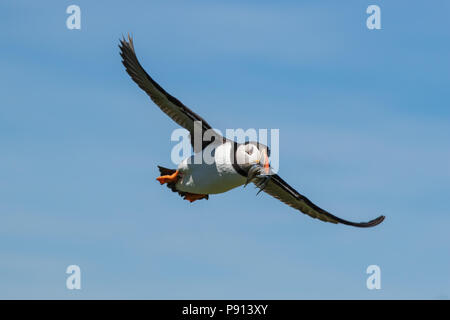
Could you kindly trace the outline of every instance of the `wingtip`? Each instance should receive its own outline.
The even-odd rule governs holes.
[[[339,218],[336,219],[336,223],[340,223],[351,226],[361,228],[367,228],[374,227],[380,224],[385,220],[385,216],[384,215],[380,215],[380,216],[374,219],[367,222],[353,222],[349,221]]]
[[[123,33],[120,39],[119,40],[120,43],[119,47],[122,46],[128,46],[133,49],[134,48],[133,43],[133,35],[128,32],[126,37]]]
[[[376,226],[380,224],[385,220],[385,216],[384,215],[380,215],[380,216],[368,222],[364,223],[361,223],[357,226],[364,227],[372,227]]]
[[[386,217],[384,215],[380,215],[379,217],[373,220],[372,219],[373,225],[374,226],[375,226],[381,223],[385,220]]]

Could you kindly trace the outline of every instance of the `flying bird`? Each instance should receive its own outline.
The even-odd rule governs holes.
[[[158,166],[161,175],[157,179],[161,184],[166,184],[168,188],[190,202],[202,199],[208,199],[210,194],[219,194],[249,183],[253,183],[262,191],[303,213],[326,222],[339,223],[356,227],[372,227],[381,223],[385,217],[381,216],[367,222],[353,222],[342,219],[317,206],[298,192],[271,170],[269,161],[270,151],[266,145],[256,142],[237,143],[222,136],[214,130],[205,120],[163,89],[143,68],[137,58],[135,51],[132,37],[128,35],[128,39],[122,38],[119,45],[122,62],[131,78],[141,89],[145,91],[154,103],[176,123],[189,131],[191,138],[191,143],[194,150],[194,155],[181,161],[177,169],[171,169]],[[213,163],[197,163],[193,160],[196,155],[205,151],[207,147],[212,151]],[[200,131],[202,135],[206,132],[212,132],[210,140],[195,144],[194,137],[195,133]]]

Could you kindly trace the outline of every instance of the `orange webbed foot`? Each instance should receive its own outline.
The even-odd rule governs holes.
[[[169,175],[165,175],[157,177],[156,180],[157,180],[162,184],[174,182],[178,182],[177,181],[179,177],[179,172],[177,169],[173,174]]]
[[[203,199],[207,199],[210,197],[206,194],[199,194],[185,193],[184,198],[186,200],[187,200],[192,203],[193,202],[197,200]]]

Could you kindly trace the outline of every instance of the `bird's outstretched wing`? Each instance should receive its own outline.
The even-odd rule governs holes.
[[[356,227],[362,227],[362,228],[375,226],[381,223],[385,219],[384,215],[368,222],[360,222],[360,223],[348,221],[335,216],[317,206],[304,196],[300,194],[277,175],[273,174],[267,183],[263,191],[276,198],[288,205],[314,218],[316,218],[326,222],[339,223]],[[254,181],[256,185],[261,184],[261,178],[259,178]]]
[[[133,40],[128,34],[128,39],[121,38],[119,47],[121,51],[122,62],[125,67],[127,72],[138,86],[146,92],[155,104],[178,124],[190,132],[191,142],[195,152],[199,152],[209,144],[209,143],[223,141],[223,137],[215,131],[211,131],[212,135],[211,141],[203,141],[203,138],[195,147],[193,142],[194,136],[194,125],[196,121],[201,121],[201,126],[196,130],[201,133],[201,139],[206,130],[213,129],[205,120],[195,113],[176,98],[168,93],[155,81],[148,75],[139,62],[134,49]]]

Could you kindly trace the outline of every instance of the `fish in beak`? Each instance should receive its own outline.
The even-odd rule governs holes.
[[[260,174],[261,168],[259,164],[255,164],[250,167],[250,168],[247,175],[247,180],[244,186],[245,187],[257,176]]]

